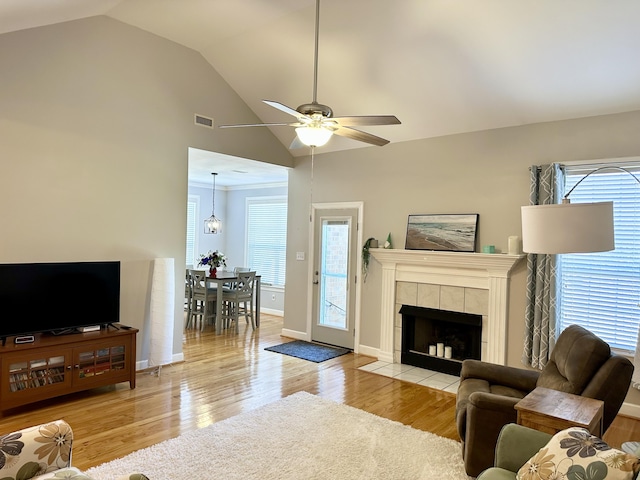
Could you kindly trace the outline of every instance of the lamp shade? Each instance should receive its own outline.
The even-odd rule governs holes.
[[[299,127],[295,129],[298,137],[303,144],[312,147],[320,147],[326,144],[331,137],[333,132],[329,129],[323,127],[307,126]]]
[[[553,254],[599,252],[614,250],[613,202],[599,202],[597,203],[568,203],[547,205],[521,206],[522,224],[523,250],[528,253]]]

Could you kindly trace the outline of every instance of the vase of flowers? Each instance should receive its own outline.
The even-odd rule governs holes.
[[[221,266],[226,266],[226,256],[222,253],[217,250],[213,251],[210,251],[206,254],[200,256],[200,259],[198,265],[202,266],[209,265],[210,276],[215,277],[217,272],[217,268]]]

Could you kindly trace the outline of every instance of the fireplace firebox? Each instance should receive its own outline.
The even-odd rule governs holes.
[[[402,316],[402,340],[401,363],[415,366],[453,375],[459,375],[463,359],[480,359],[482,335],[482,316],[480,315],[406,305],[402,305],[400,312]]]

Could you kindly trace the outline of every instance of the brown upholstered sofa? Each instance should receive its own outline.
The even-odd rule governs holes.
[[[542,371],[523,369],[493,364],[475,360],[465,360],[462,366],[460,384],[457,395],[456,412],[457,429],[462,441],[462,453],[467,474],[474,477],[493,464],[496,443],[500,431],[504,425],[516,422],[517,414],[514,405],[535,388],[539,386],[597,399],[604,401],[603,425],[606,430],[617,414],[628,391],[634,366],[627,358],[612,353],[608,344],[587,330],[577,325],[571,325],[561,333],[552,352],[548,363]]]

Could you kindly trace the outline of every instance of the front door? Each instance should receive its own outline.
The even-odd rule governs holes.
[[[354,348],[357,268],[357,228],[358,210],[353,208],[316,209],[314,224],[313,279],[312,340],[351,349]]]

